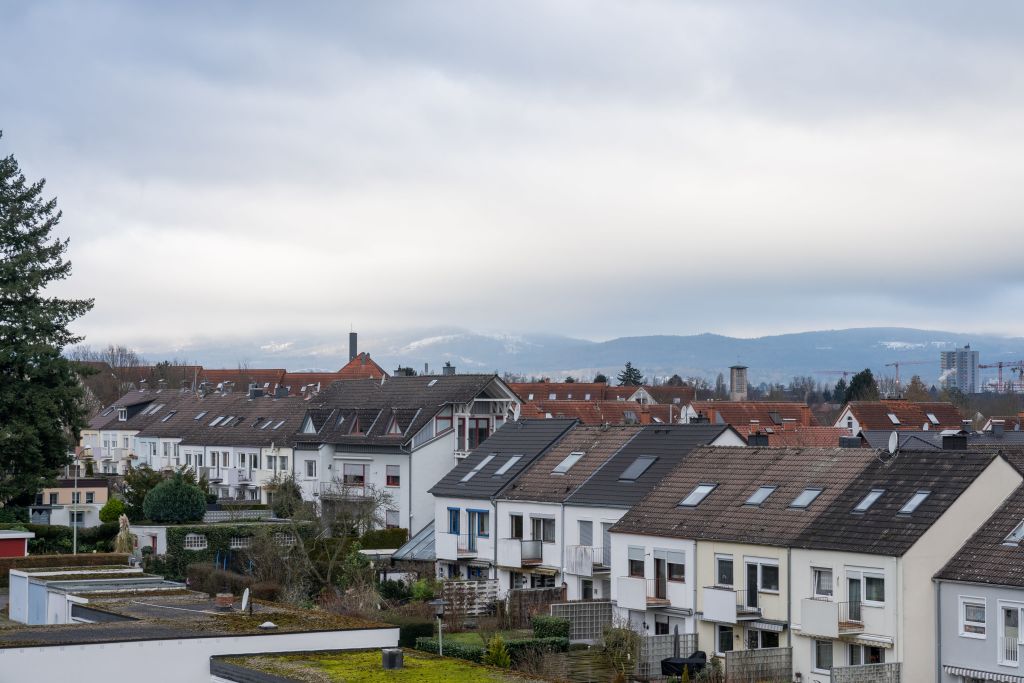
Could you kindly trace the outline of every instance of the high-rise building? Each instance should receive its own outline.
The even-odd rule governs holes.
[[[978,370],[979,360],[979,352],[971,349],[969,344],[952,351],[940,351],[940,384],[943,388],[950,389],[955,388],[964,393],[980,393],[980,378]]]
[[[730,367],[730,401],[746,401],[748,395],[747,366],[741,365],[735,365]]]

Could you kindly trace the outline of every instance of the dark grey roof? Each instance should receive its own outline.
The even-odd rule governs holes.
[[[247,393],[236,392],[227,394],[216,393],[200,396],[190,393],[180,396],[177,402],[159,411],[149,425],[140,430],[138,437],[180,438],[182,445],[213,446],[247,446],[258,447],[274,445],[288,446],[300,426],[309,403],[300,397],[275,398],[267,396],[250,399]],[[217,418],[221,418],[216,425],[211,425]]]
[[[431,521],[391,555],[391,560],[396,561],[427,561],[432,562],[436,560],[435,549],[435,531],[434,522]]]
[[[163,419],[180,402],[185,401],[194,396],[191,392],[179,390],[151,390],[146,389],[129,391],[117,401],[101,411],[90,420],[90,429],[140,431],[153,423]],[[126,410],[126,420],[122,421],[118,418],[121,407]]]
[[[317,430],[315,434],[295,434],[295,441],[299,443],[329,443],[339,445],[404,445],[444,407],[451,404],[465,403],[484,394],[497,398],[515,396],[497,376],[491,373],[441,376],[397,376],[384,380],[352,380],[335,382],[314,399],[309,411]],[[397,421],[401,434],[387,433],[393,419]],[[352,434],[352,427],[357,419],[361,433]]]
[[[494,432],[488,439],[461,461],[430,490],[433,495],[442,496],[488,499],[498,494],[531,462],[554,444],[578,422],[574,420],[554,419],[534,419],[507,423]],[[521,456],[512,466],[500,475],[496,473],[515,456]],[[483,463],[487,458],[491,459],[467,481],[461,481],[465,476]]]
[[[567,504],[595,505],[629,508],[641,500],[654,486],[695,448],[711,443],[731,428],[726,425],[696,424],[680,425],[649,425],[618,451],[566,500]],[[640,456],[652,456],[656,458],[653,464],[634,481],[621,481],[620,476]]]
[[[991,432],[972,432],[967,434],[967,441],[968,449],[984,449],[1015,448],[1024,446],[1024,432],[1008,431],[999,436]],[[899,448],[903,450],[941,450],[943,437],[941,430],[898,430]],[[861,435],[869,447],[883,449],[887,448],[888,440],[893,430],[862,430]]]

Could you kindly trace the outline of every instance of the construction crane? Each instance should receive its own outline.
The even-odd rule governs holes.
[[[1019,373],[1020,377],[1024,378],[1024,361],[1000,361],[993,364],[980,364],[976,367],[980,369],[986,369],[997,368],[997,393],[1003,393],[1006,387],[1003,381],[1003,368],[1007,368]],[[1010,384],[1012,389],[1013,381]]]
[[[812,372],[812,374],[821,375],[842,375],[844,380],[849,376],[857,374],[860,371],[840,370],[817,370]]]
[[[897,387],[901,386],[900,369],[900,365],[923,365],[934,364],[935,360],[901,360],[885,364],[885,367],[895,367],[895,379]]]

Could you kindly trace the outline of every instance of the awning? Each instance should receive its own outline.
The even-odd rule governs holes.
[[[943,665],[944,672],[950,675],[981,679],[987,681],[996,681],[1002,683],[1024,683],[1024,677],[1000,673],[994,673],[986,671],[947,665]]]
[[[558,575],[559,569],[538,566],[532,567],[517,567],[498,565],[498,568],[501,569],[522,574],[533,574],[545,576],[553,576]]]
[[[880,647],[888,649],[893,648],[893,639],[881,636],[875,636],[863,634],[855,635],[842,634],[841,637],[842,642],[874,647]]]
[[[763,631],[780,632],[784,631],[786,626],[785,623],[780,622],[762,621],[751,621],[744,624],[748,629]]]

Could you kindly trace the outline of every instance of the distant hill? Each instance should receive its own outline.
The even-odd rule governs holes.
[[[899,360],[925,360],[928,364],[903,366],[900,373],[905,379],[917,373],[929,384],[937,382],[939,373],[938,352],[969,344],[981,353],[981,363],[1024,359],[1024,338],[901,328],[863,328],[795,333],[746,339],[710,334],[683,336],[668,335],[623,337],[601,343],[553,335],[527,335],[480,334],[451,327],[385,337],[360,337],[360,350],[369,352],[389,372],[400,364],[422,371],[426,362],[436,371],[448,360],[461,372],[509,372],[557,378],[569,374],[589,380],[597,371],[614,375],[628,359],[647,376],[696,375],[712,379],[737,361],[749,366],[752,382],[787,382],[795,375],[816,375],[819,379],[834,381],[838,375],[819,372],[827,370],[860,370],[868,366],[878,375],[895,374],[884,364]],[[347,340],[306,338],[281,341],[199,343],[174,351],[143,350],[149,360],[178,357],[213,367],[236,367],[242,362],[251,367],[280,367],[292,370],[339,368],[347,359]]]

